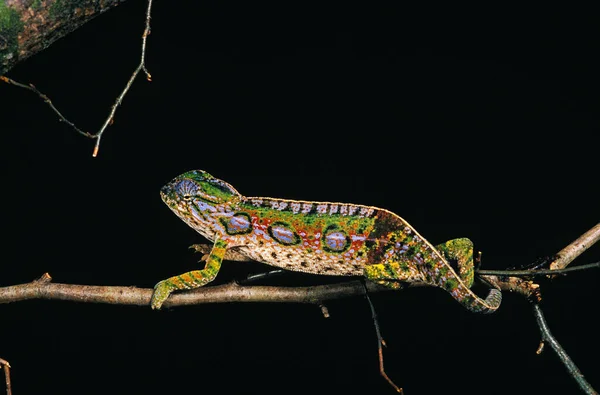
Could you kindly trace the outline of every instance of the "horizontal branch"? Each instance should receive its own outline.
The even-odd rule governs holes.
[[[354,280],[331,284],[297,287],[242,285],[234,283],[204,287],[184,292],[172,294],[165,303],[165,307],[171,307],[213,303],[252,302],[320,304],[324,301],[366,294],[362,280]],[[33,282],[0,288],[0,304],[38,299],[123,305],[149,306],[153,289],[130,286],[100,286],[53,283],[49,274],[47,273]],[[495,276],[480,276],[502,291],[513,291],[534,300],[539,300],[538,290],[539,286],[530,281],[526,281],[516,277],[504,277],[500,279]],[[371,293],[396,290],[370,282],[366,282],[367,291]],[[404,283],[402,288],[432,286],[428,284],[415,282],[413,283]]]
[[[363,295],[365,291],[363,284],[357,280],[342,283],[302,287],[244,286],[233,283],[205,287],[185,292],[172,294],[163,306],[170,307],[211,303],[250,302],[270,302],[319,304],[323,301],[342,298],[352,296]],[[51,277],[46,273],[38,280],[28,283],[0,288],[0,303],[8,303],[36,299],[59,300],[79,302],[145,306],[149,306],[153,289],[121,286],[98,286],[51,283]],[[389,291],[390,289],[370,282],[366,287],[371,292]]]

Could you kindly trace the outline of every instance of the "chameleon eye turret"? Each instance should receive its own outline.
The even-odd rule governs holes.
[[[172,291],[200,287],[213,280],[217,274],[226,250],[231,248],[253,260],[284,269],[322,275],[363,276],[368,280],[393,288],[400,288],[400,282],[422,282],[442,288],[470,311],[488,313],[497,310],[501,301],[501,292],[492,288],[484,300],[470,290],[474,280],[473,261],[473,244],[466,238],[452,240],[434,247],[403,219],[394,213],[381,208],[345,203],[301,201],[262,197],[243,197],[229,184],[201,170],[192,170],[177,177],[161,189],[161,195],[166,204],[186,223],[214,244],[204,269],[192,271],[158,282],[152,298],[152,308],[159,309]],[[449,262],[456,262],[456,271]]]
[[[212,176],[204,171],[200,170],[194,170],[185,173],[177,177],[164,187],[161,195],[163,199],[168,198],[178,198],[186,200],[190,200],[196,198],[212,203],[219,204],[238,199],[242,196],[229,184]],[[168,195],[168,191],[172,192],[171,196]]]

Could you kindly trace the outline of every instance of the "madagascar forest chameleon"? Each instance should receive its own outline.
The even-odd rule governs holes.
[[[453,239],[434,247],[399,216],[385,209],[355,204],[303,201],[261,197],[244,197],[229,184],[201,170],[193,170],[180,175],[164,186],[160,192],[163,200],[177,216],[203,236],[214,243],[204,268],[168,278],[156,284],[151,303],[152,309],[159,309],[173,290],[198,288],[212,281],[218,273],[227,249],[233,249],[253,260],[287,270],[326,275],[351,276],[363,276],[368,280],[393,288],[401,288],[401,282],[422,282],[442,288],[468,309],[475,312],[489,313],[495,311],[501,303],[501,291],[491,288],[485,300],[479,297],[470,289],[474,281],[473,246],[468,238]]]

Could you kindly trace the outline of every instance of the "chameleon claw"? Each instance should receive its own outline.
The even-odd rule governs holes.
[[[196,250],[194,251],[201,253],[206,254],[210,252],[212,248],[212,246],[207,244],[193,244],[188,247],[190,249]]]
[[[210,245],[204,244],[194,244],[189,246],[189,249],[193,249],[195,252],[204,254],[200,258],[199,262],[202,262],[207,261],[210,252],[212,247]]]

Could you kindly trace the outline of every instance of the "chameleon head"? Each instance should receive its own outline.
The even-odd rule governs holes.
[[[203,170],[192,170],[178,176],[161,188],[160,194],[162,199],[169,207],[176,214],[190,226],[205,236],[209,236],[214,230],[216,221],[227,212],[231,211],[231,207],[241,199],[241,195],[229,184],[212,176]]]

